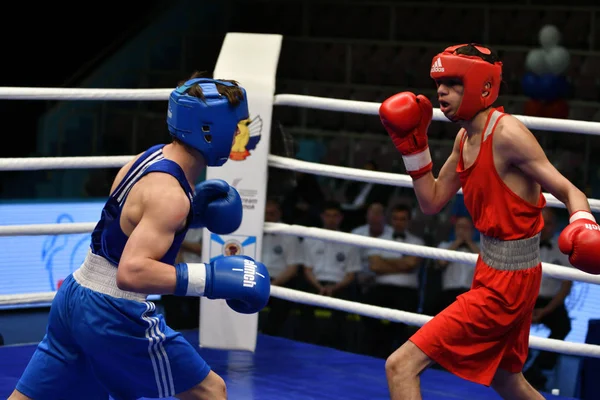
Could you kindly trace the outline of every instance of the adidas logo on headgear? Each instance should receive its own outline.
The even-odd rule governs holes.
[[[431,68],[431,72],[444,72],[445,70],[442,65],[441,60],[439,57],[434,63]]]

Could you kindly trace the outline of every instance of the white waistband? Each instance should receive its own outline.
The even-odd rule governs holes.
[[[120,298],[142,302],[146,301],[147,294],[126,291],[119,289],[116,282],[117,267],[104,258],[94,254],[89,250],[86,258],[81,266],[73,274],[74,279],[82,286],[99,293],[105,294],[116,298]]]

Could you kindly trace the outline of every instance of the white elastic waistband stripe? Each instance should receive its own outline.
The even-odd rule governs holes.
[[[105,294],[112,297],[133,300],[142,302],[146,301],[147,295],[142,293],[138,293],[126,291],[119,289],[116,282],[117,268],[104,258],[88,251],[86,258],[81,266],[73,274],[74,279],[82,286],[99,293]]]

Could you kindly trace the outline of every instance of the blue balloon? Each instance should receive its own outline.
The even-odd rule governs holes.
[[[546,74],[538,75],[528,71],[522,78],[521,82],[523,93],[534,100],[551,101],[567,97],[569,93],[570,87],[569,83],[564,75],[560,75]]]
[[[559,96],[560,85],[559,80],[557,76],[552,74],[544,74],[540,76],[539,85],[541,86],[539,87],[543,100],[550,101],[556,100]]]
[[[540,77],[532,72],[526,72],[523,76],[521,82],[522,89],[524,94],[532,99],[539,100],[543,99],[543,94],[541,91]]]

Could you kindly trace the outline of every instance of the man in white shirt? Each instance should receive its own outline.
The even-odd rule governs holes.
[[[384,206],[380,203],[374,202],[367,207],[366,214],[366,219],[367,223],[352,229],[351,233],[358,235],[375,238],[392,240],[393,228],[386,221]],[[358,249],[362,267],[357,279],[362,293],[367,291],[369,286],[374,283],[375,273],[369,269],[369,257],[380,254],[390,254],[382,250],[362,247]]]
[[[543,274],[538,298],[533,312],[532,323],[544,325],[551,330],[549,337],[553,339],[564,340],[571,330],[571,322],[565,304],[565,299],[569,295],[573,282],[560,280]],[[545,207],[542,212],[544,220],[544,227],[541,233],[540,242],[540,255],[543,262],[570,267],[568,256],[563,254],[558,247],[557,240],[554,234],[557,232],[555,211],[549,207]],[[554,370],[559,354],[555,352],[540,351],[530,368],[525,372],[525,376],[532,385],[541,390],[545,389],[546,378],[543,371]]]
[[[442,269],[442,289],[438,297],[437,308],[438,313],[455,301],[457,296],[470,290],[474,274],[475,266],[462,263],[445,261],[446,260],[435,260],[435,266]],[[455,239],[441,242],[438,246],[438,248],[470,253],[478,254],[480,250],[478,245],[473,241],[475,230],[470,216],[459,216],[455,218],[454,231]]]
[[[308,286],[308,290],[321,295],[344,299],[352,299],[356,273],[361,270],[358,248],[351,245],[331,242],[310,238],[304,238],[301,247],[304,260],[304,275]],[[306,336],[311,341],[317,344],[337,348],[344,348],[347,342],[344,333],[346,313],[330,309],[326,310],[310,307],[305,309],[310,312],[303,325]],[[324,207],[321,216],[323,228],[328,230],[339,231],[343,216],[339,203],[333,202],[327,202]]]
[[[297,277],[300,265],[303,261],[300,250],[301,243],[299,238],[295,236],[265,233],[263,237],[261,262],[266,265],[273,285],[291,288],[297,288]],[[286,300],[270,297],[268,305],[261,312],[260,329],[263,334],[283,336],[282,329],[289,315],[292,304]],[[280,203],[276,199],[271,198],[266,200],[265,211],[265,222],[281,222],[282,211]]]
[[[419,304],[419,271],[422,260],[417,257],[399,254],[399,253],[375,250],[368,252],[367,262],[369,271],[374,274],[374,284],[367,289],[364,299],[365,303],[378,306],[417,313]],[[407,340],[410,335],[406,325],[372,318],[364,318],[366,343],[365,348],[366,353],[378,357],[386,357]],[[380,237],[409,244],[423,245],[425,241],[408,231],[412,211],[410,207],[405,205],[397,205],[392,208],[391,215],[391,232]]]

